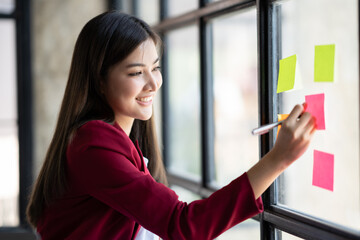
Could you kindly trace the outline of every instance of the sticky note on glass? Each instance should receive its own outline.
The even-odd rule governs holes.
[[[313,174],[313,176],[312,185],[320,187],[328,190],[333,191],[334,181],[334,155],[325,152],[314,150]]]
[[[330,44],[332,45],[323,45],[315,46],[315,50],[314,71],[314,81],[317,82],[333,82],[334,80],[334,70],[335,48],[335,44]]]
[[[324,94],[322,93],[320,94],[309,95],[305,96],[305,101],[307,105],[306,110],[306,112],[312,113],[311,114],[315,117],[316,121],[316,129],[321,130],[325,130],[325,125],[324,106]]]
[[[279,71],[277,89],[277,93],[278,93],[290,90],[294,88],[295,79],[296,63],[297,58],[296,55],[292,55],[292,56],[282,59],[279,62]]]
[[[289,115],[290,114],[278,114],[278,121],[281,121],[286,119]],[[281,123],[279,126],[278,124],[277,134],[278,134],[281,128]]]

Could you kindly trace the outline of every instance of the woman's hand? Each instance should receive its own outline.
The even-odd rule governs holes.
[[[304,112],[304,103],[303,106],[299,105],[296,105],[291,112],[288,118],[283,122],[277,139],[275,145],[271,151],[267,153],[264,157],[247,172],[248,177],[254,193],[255,198],[257,199],[285,169],[305,152],[315,131],[316,127],[314,119],[309,112]]]
[[[310,113],[304,112],[307,105],[303,104],[304,105],[296,105],[291,112],[287,119],[283,122],[276,141],[275,145],[271,151],[275,160],[282,162],[285,169],[287,167],[301,156],[305,152],[309,145],[316,128],[315,120]]]

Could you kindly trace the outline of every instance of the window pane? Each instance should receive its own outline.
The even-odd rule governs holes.
[[[179,173],[188,173],[200,177],[200,92],[199,67],[198,26],[193,26],[170,32],[168,35],[167,50],[169,58],[169,78],[163,81],[168,81],[169,87],[170,108],[169,117],[169,127],[170,141],[168,149],[170,154],[170,169]]]
[[[18,135],[17,122],[16,84],[16,69],[15,65],[16,61],[15,52],[15,20],[0,20],[0,32],[2,33],[0,36],[0,70],[1,74],[0,89],[0,175],[0,226],[15,226],[19,224],[18,213],[19,177]]]
[[[279,94],[281,103],[279,113],[288,113],[295,104],[304,102],[306,95],[325,93],[324,105],[326,129],[317,131],[309,148],[305,154],[284,173],[280,190],[280,203],[302,212],[327,220],[359,230],[360,226],[360,201],[359,192],[360,188],[359,167],[359,69],[358,23],[358,1],[354,0],[345,1],[339,0],[328,1],[324,0],[313,1],[309,0],[288,1],[281,4],[282,16],[282,59],[297,53],[297,60],[298,66],[296,70],[301,77],[303,89]],[[314,82],[314,49],[316,45],[325,45],[328,44],[335,44],[334,82]],[[320,151],[334,155],[334,170],[328,170],[329,175],[323,175],[326,181],[332,182],[331,177],[333,175],[333,191],[318,187],[313,185],[314,157],[314,150]],[[300,82],[298,77],[295,82]]]
[[[183,14],[189,11],[190,11],[194,10],[198,8],[198,2],[200,1],[188,0],[181,0],[183,1],[175,0],[168,0],[168,16],[171,17]]]
[[[175,191],[178,196],[179,196],[179,200],[187,203],[191,203],[193,201],[201,199],[202,198],[198,195],[180,186],[176,185],[172,185],[170,188],[174,191]]]
[[[214,51],[213,55],[214,71],[214,106],[215,128],[215,151],[216,181],[221,185],[225,184],[247,170],[258,161],[259,157],[258,144],[258,138],[251,135],[251,130],[258,124],[257,55],[256,10],[253,7],[251,10],[230,15],[217,19],[212,22],[213,32],[213,41]]]
[[[0,0],[0,13],[2,13],[9,14],[13,12],[15,7],[15,3],[14,0]]]
[[[154,25],[158,23],[159,21],[159,0],[138,0],[138,11],[139,17],[145,21],[150,25]]]
[[[250,219],[249,219],[235,226],[224,233],[217,238],[219,240],[224,240],[243,239],[261,239],[260,236],[260,223],[254,220]]]
[[[277,231],[281,233],[281,239],[284,240],[299,240],[304,238],[300,238],[296,236],[289,234],[289,233],[278,230]]]

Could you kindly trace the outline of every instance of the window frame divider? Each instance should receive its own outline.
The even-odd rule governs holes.
[[[272,205],[264,212],[263,217],[264,221],[268,222],[272,226],[296,236],[306,239],[312,240],[335,239],[346,239],[350,240],[356,239],[360,239],[360,232],[356,232],[355,230],[329,222],[325,220],[319,219],[315,217],[304,214],[293,209],[287,208],[286,206]]]
[[[161,90],[161,106],[162,136],[162,145],[163,143],[162,153],[163,161],[165,168],[169,168],[169,149],[168,151],[169,146],[168,144],[170,140],[169,117],[168,117],[170,110],[169,99],[170,101],[169,94],[169,84],[167,80],[168,78],[168,52],[164,51],[161,56],[162,74],[163,79],[165,79],[162,84]],[[167,5],[167,0],[160,0],[160,7],[159,16],[161,22],[166,18],[168,6]],[[158,32],[161,38],[163,43],[162,42],[164,49],[167,44],[168,40],[166,34],[163,32]]]
[[[201,151],[202,187],[207,188],[211,182],[215,180],[214,151],[214,123],[213,100],[214,97],[213,90],[212,61],[212,29],[202,16],[199,20],[199,39],[200,61],[200,109],[201,129]],[[199,4],[201,8],[206,5],[206,0],[200,0]]]
[[[271,19],[270,4],[267,0],[257,0],[257,17],[258,49],[258,82],[259,92],[258,96],[259,102],[259,125],[263,125],[273,121],[274,115],[274,106],[273,102],[274,90],[272,74],[272,52],[273,48],[272,37],[270,34],[272,31]],[[264,212],[260,216],[260,235],[262,240],[275,240],[275,230],[264,218],[266,212],[270,205],[276,201],[275,196],[275,182],[263,193],[262,197],[264,206]],[[274,140],[273,135],[273,130],[267,134],[261,135],[259,138],[260,153],[259,160],[271,149]]]
[[[159,23],[153,27],[155,31],[160,32],[164,32],[196,23],[200,18],[206,18],[206,19],[217,16],[218,14],[222,14],[236,11],[243,8],[247,8],[250,6],[256,6],[256,0],[223,0],[221,1],[209,3],[200,8],[181,15],[172,17],[166,18]]]
[[[16,0],[16,41],[17,73],[17,98],[19,135],[19,180],[20,184],[19,203],[20,225],[26,228],[30,227],[26,220],[26,209],[33,180],[33,114],[32,91],[31,53],[31,35],[30,31],[31,27],[31,6],[30,1],[26,1]]]

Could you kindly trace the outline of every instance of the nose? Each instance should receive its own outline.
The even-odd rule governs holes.
[[[162,77],[160,73],[150,73],[148,77],[146,86],[148,91],[155,92],[161,87],[162,83]]]

